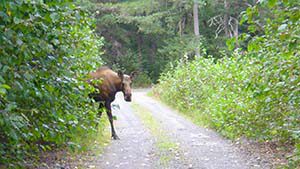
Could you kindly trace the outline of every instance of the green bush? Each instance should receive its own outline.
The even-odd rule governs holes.
[[[221,59],[217,61],[210,59],[200,58],[189,63],[182,62],[172,70],[165,73],[160,77],[160,83],[156,86],[155,91],[165,101],[193,117],[214,128],[228,137],[233,138],[244,136],[264,141],[274,141],[296,145],[296,156],[294,160],[299,160],[300,128],[300,59],[299,53],[300,49],[299,41],[300,27],[299,28],[300,21],[299,8],[295,3],[283,1],[285,2],[277,2],[278,6],[270,2],[267,5],[272,9],[272,23],[270,18],[266,18],[266,22],[264,28],[264,34],[259,36],[254,36],[248,44],[248,49],[243,56],[237,52],[233,52],[232,56]],[[255,31],[254,21],[253,17],[258,15],[259,5],[247,10],[245,17],[247,21],[251,26],[249,31]]]
[[[300,64],[299,60],[296,56],[289,58],[291,65],[284,67],[277,71],[273,69],[278,66],[277,57],[274,61],[268,60],[271,64],[266,67],[262,68],[262,63],[260,59],[252,58],[243,58],[236,56],[237,57],[224,58],[215,63],[213,59],[207,59],[201,58],[188,64],[181,64],[172,71],[167,72],[161,76],[159,85],[157,85],[155,91],[159,93],[163,100],[169,101],[169,103],[185,112],[195,113],[209,125],[217,129],[229,137],[238,137],[244,135],[249,137],[253,137],[265,140],[269,140],[294,141],[299,139],[299,92],[299,79],[290,79],[297,75],[290,72],[289,78],[281,79],[286,76],[286,72],[291,70],[296,72],[300,72],[299,68],[296,64]]]
[[[143,88],[150,87],[152,83],[152,81],[150,77],[144,72],[140,72],[134,80],[133,83],[133,87],[136,88]]]
[[[94,27],[93,19],[84,11],[69,1],[36,1],[21,0],[17,1],[2,1],[0,4],[0,141],[0,164],[10,164],[11,166],[29,155],[40,150],[47,150],[54,147],[65,146],[78,146],[71,141],[80,133],[90,133],[94,130],[93,125],[97,121],[96,112],[91,105],[87,95],[92,89],[82,80],[87,73],[102,64],[100,57],[101,51],[98,51],[102,45],[102,39],[96,36],[91,29]]]

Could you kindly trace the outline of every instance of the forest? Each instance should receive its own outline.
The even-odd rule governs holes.
[[[278,149],[284,149],[286,162],[278,167],[285,168],[296,168],[300,166],[300,45],[300,8],[298,0],[121,0],[1,0],[0,5],[0,168],[23,168],[30,163],[36,163],[43,152],[57,151],[65,148],[76,153],[86,151],[96,137],[102,137],[108,124],[97,116],[98,108],[87,95],[96,90],[87,83],[88,73],[104,65],[128,73],[135,71],[139,73],[133,83],[133,88],[152,88],[149,95],[172,107],[191,119],[195,124],[213,129],[226,138],[233,140],[244,138],[260,143],[272,144]],[[96,125],[100,120],[100,125]]]

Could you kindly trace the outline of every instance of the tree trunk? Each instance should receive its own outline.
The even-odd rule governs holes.
[[[239,27],[239,22],[237,18],[235,21],[236,22],[235,27],[234,35],[236,40],[236,48],[240,47],[239,46],[238,38],[239,34],[238,33],[238,27],[239,29],[238,25]]]
[[[138,32],[137,37],[137,41],[138,55],[138,60],[139,68],[142,72],[143,65],[142,64],[143,57],[142,59],[142,49],[143,39],[142,34],[141,36]]]
[[[151,44],[151,49],[150,60],[149,60],[151,65],[154,65],[155,61],[157,48],[156,41],[154,40],[150,40],[152,41]]]
[[[185,16],[181,18],[178,24],[179,32],[179,36],[182,36],[183,34],[183,32],[185,28],[186,17]]]
[[[238,17],[236,17],[235,23],[235,27],[234,36],[236,40],[236,48],[240,47],[239,46],[238,38],[239,34],[238,29],[239,31],[239,22]],[[237,11],[238,11],[239,3],[235,3],[234,8],[235,11]],[[240,14],[236,12],[235,13],[235,16],[239,16],[238,15]]]
[[[157,47],[156,41],[156,37],[152,36],[152,38],[151,36],[148,42],[144,42],[148,44],[144,44],[146,45],[150,48],[147,51],[148,55],[147,53],[147,62],[148,60],[147,65],[148,63],[147,67],[150,68],[151,71],[153,67],[154,68],[155,61],[156,57]]]
[[[230,38],[231,36],[230,30],[229,27],[229,22],[228,24],[229,20],[229,18],[230,14],[229,16],[230,5],[229,0],[224,0],[224,6],[225,10],[224,19],[224,29],[226,37]]]
[[[199,25],[198,10],[198,2],[194,1],[193,11],[194,25],[194,30],[196,42],[197,42],[198,44],[200,35],[199,32]],[[200,53],[198,45],[195,50],[195,53],[196,57],[200,57]]]

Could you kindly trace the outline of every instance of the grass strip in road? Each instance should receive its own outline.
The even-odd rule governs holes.
[[[178,145],[170,140],[160,124],[152,115],[150,111],[146,108],[136,103],[133,103],[132,106],[133,109],[135,114],[139,117],[144,125],[149,129],[151,133],[156,139],[156,146],[159,152],[160,162],[163,166],[167,166],[172,158],[175,157],[175,154],[178,149]]]

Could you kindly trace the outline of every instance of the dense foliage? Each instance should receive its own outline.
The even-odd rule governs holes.
[[[89,9],[93,11],[97,17],[97,32],[106,39],[104,59],[108,65],[128,71],[139,70],[145,75],[149,76],[153,82],[156,82],[161,72],[169,67],[170,64],[176,64],[176,61],[184,55],[193,60],[195,54],[194,49],[200,45],[199,40],[195,38],[193,24],[193,5],[194,1],[188,0],[90,0]],[[218,30],[218,37],[216,38],[216,31],[219,27],[223,27],[219,21],[220,18],[225,15],[232,18],[240,18],[240,12],[246,9],[254,1],[250,0],[235,1],[237,0],[227,0],[226,2],[232,6],[228,9],[224,9],[224,1],[218,1],[196,0],[199,4],[199,26],[201,39],[206,41],[201,45],[204,45],[207,52],[217,58],[222,57],[223,50],[227,51],[226,42],[227,35],[222,31]],[[218,19],[218,23],[211,24],[210,20],[215,17]],[[245,30],[245,26],[239,28],[239,32]]]
[[[138,87],[145,87],[159,78],[160,83],[154,90],[165,101],[205,124],[214,128],[230,138],[245,136],[263,141],[273,141],[295,146],[295,155],[291,157],[291,167],[300,165],[300,58],[299,53],[300,17],[298,0],[243,0],[239,1],[233,0],[212,1],[202,0],[76,0],[43,1],[37,0],[0,1],[0,167],[9,163],[11,168],[19,164],[24,165],[24,158],[34,155],[38,152],[67,146],[72,148],[79,147],[79,140],[93,135],[95,123],[99,120],[88,96],[93,88],[85,83],[87,73],[105,63],[115,69],[121,69],[128,72],[140,71],[134,85]],[[198,16],[199,22],[200,37],[194,33],[194,20]],[[194,59],[195,49],[201,49],[200,53],[202,57]],[[194,18],[193,7],[197,3],[199,14]],[[100,49],[103,45],[105,50]]]
[[[266,2],[262,1],[260,5],[248,8],[243,17],[242,22],[249,24],[249,34],[244,34],[241,39],[248,40],[247,51],[241,51],[238,49],[229,56],[217,61],[209,56],[203,57],[191,62],[182,61],[179,65],[172,70],[166,72],[160,77],[160,81],[155,90],[163,100],[181,110],[191,116],[216,129],[228,137],[233,138],[244,136],[264,141],[272,141],[295,145],[295,155],[291,158],[294,162],[292,167],[299,166],[300,160],[300,77],[300,47],[299,43],[300,25],[300,20],[299,7],[296,1],[270,1]],[[260,17],[262,8],[268,8],[270,12],[267,17]],[[264,33],[253,36],[259,29]]]
[[[65,145],[76,146],[72,141],[81,133],[90,133],[93,129],[96,119],[96,112],[91,105],[87,95],[92,89],[82,80],[87,72],[101,65],[102,61],[99,56],[101,53],[102,39],[98,37],[93,33],[92,29],[94,25],[93,21],[87,12],[76,6],[73,2],[65,1],[34,1],[20,0],[18,1],[2,1],[0,4],[0,142],[0,164],[12,164],[16,162],[38,150],[47,150],[53,147]]]

